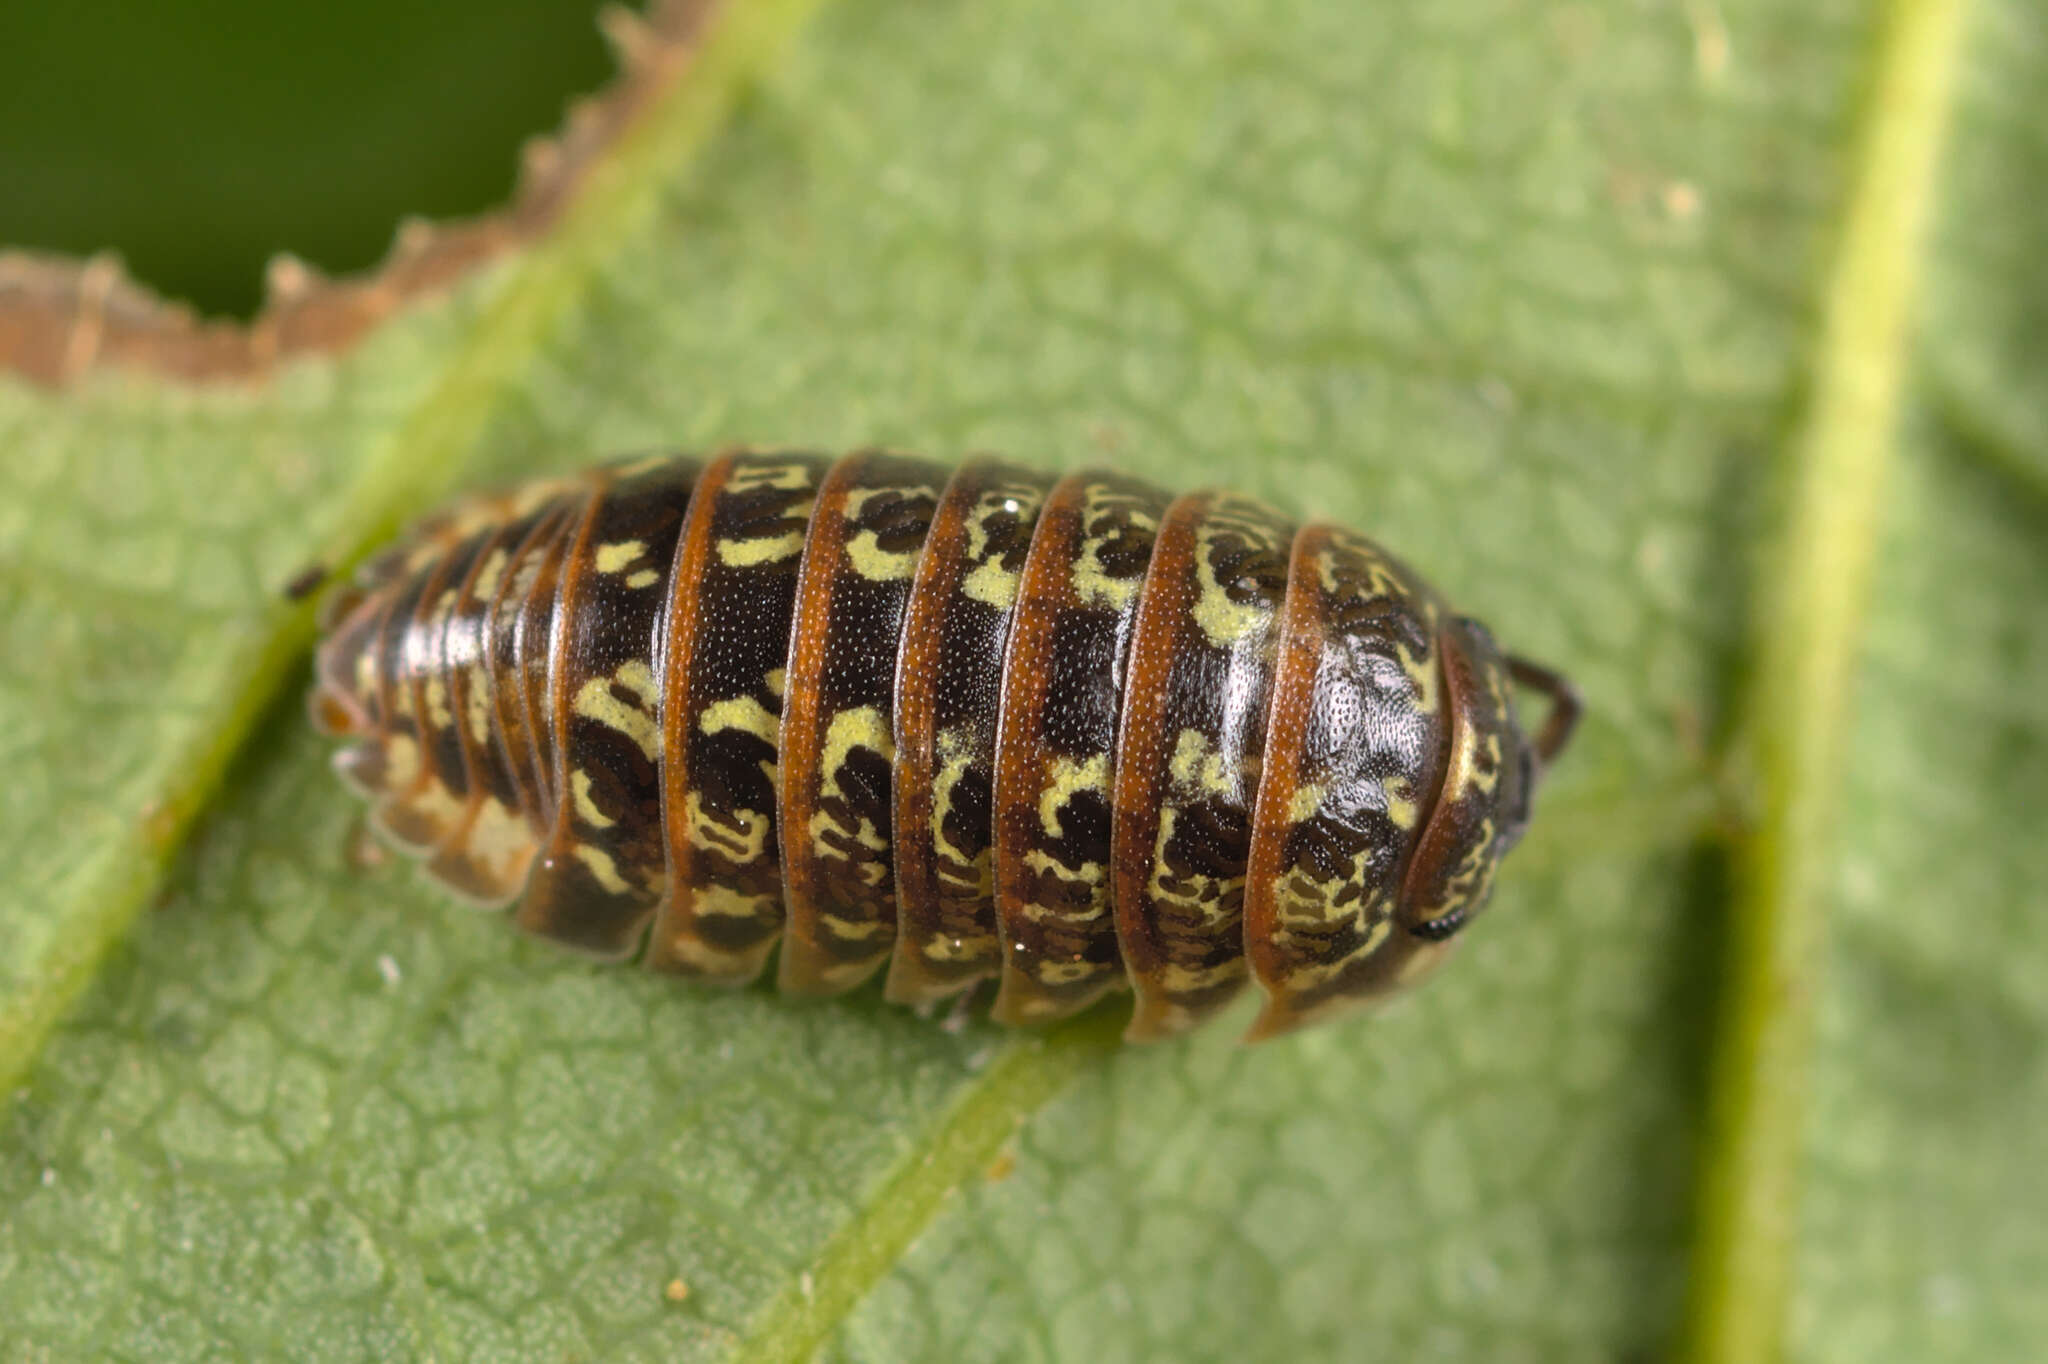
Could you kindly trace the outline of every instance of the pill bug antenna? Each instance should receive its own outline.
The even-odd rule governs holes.
[[[1583,712],[1582,698],[1576,687],[1558,672],[1518,656],[1510,655],[1505,659],[1511,676],[1516,683],[1544,695],[1550,703],[1550,712],[1544,725],[1533,741],[1533,748],[1538,761],[1538,777],[1545,773],[1567,747]]]

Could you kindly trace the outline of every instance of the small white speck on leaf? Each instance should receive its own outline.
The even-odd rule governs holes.
[[[815,1289],[814,1279],[811,1273],[807,1271],[801,1274],[799,1282],[800,1291],[805,1299],[809,1300],[814,1297]]]
[[[387,989],[396,989],[402,981],[402,969],[396,960],[389,954],[380,954],[376,960],[376,968]]]
[[[1682,222],[1690,221],[1699,215],[1703,207],[1703,198],[1697,186],[1687,180],[1673,180],[1664,185],[1661,194],[1662,205],[1667,216],[1675,221]]]

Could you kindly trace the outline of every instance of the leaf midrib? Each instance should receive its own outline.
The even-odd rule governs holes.
[[[1846,203],[1822,282],[1820,322],[1808,368],[1811,388],[1786,450],[1784,508],[1762,570],[1734,762],[1753,785],[1754,823],[1733,849],[1728,958],[1709,1080],[1709,1105],[1681,1357],[1695,1364],[1755,1364],[1780,1357],[1794,1274],[1804,1106],[1832,869],[1832,831],[1844,781],[1848,703],[1859,659],[1910,348],[1913,306],[1925,267],[1924,245],[1936,192],[1939,148],[1952,110],[1966,0],[1892,0],[1879,27],[1864,104],[1851,120]]]

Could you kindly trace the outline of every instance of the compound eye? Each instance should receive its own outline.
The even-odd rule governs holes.
[[[1431,942],[1443,941],[1452,937],[1470,921],[1472,914],[1469,907],[1460,907],[1452,912],[1431,920],[1409,925],[1409,932],[1415,937]]]

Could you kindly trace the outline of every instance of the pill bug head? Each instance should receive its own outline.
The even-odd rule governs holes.
[[[1401,895],[1401,922],[1416,936],[1436,942],[1450,937],[1484,910],[1500,860],[1516,845],[1528,826],[1534,792],[1548,763],[1562,750],[1577,719],[1579,702],[1568,683],[1547,669],[1503,653],[1486,627],[1471,618],[1453,617],[1443,632],[1444,717],[1448,747],[1441,788],[1410,863]],[[1546,695],[1552,709],[1541,731],[1531,736],[1521,725],[1514,701],[1517,683]]]

